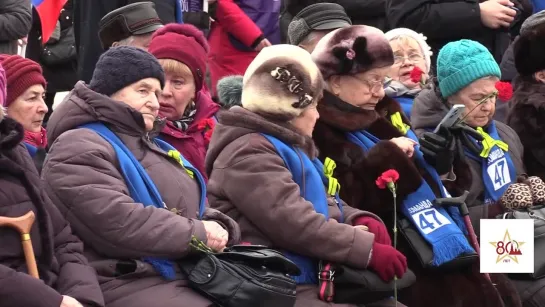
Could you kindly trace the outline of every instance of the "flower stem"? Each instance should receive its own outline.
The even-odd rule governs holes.
[[[397,209],[396,202],[397,198],[396,187],[397,186],[393,185],[392,191],[394,203],[394,216],[393,237],[393,241],[394,247],[397,251]],[[397,276],[395,276],[394,279],[394,295],[395,303],[396,307],[397,307],[398,298],[397,283]]]

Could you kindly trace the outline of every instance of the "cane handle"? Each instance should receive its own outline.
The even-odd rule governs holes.
[[[29,234],[32,226],[35,220],[34,212],[30,211],[24,215],[20,217],[13,218],[7,217],[0,217],[0,227],[9,227],[14,228],[21,234]]]

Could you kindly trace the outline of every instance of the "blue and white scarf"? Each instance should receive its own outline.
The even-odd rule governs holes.
[[[463,254],[475,252],[464,235],[466,228],[458,208],[454,207],[443,208],[434,206],[433,202],[436,198],[434,192],[424,179],[419,188],[404,199],[401,208],[403,215],[410,220],[411,220],[422,236],[432,247],[434,255],[432,265],[439,266],[450,261]],[[347,136],[350,141],[359,146],[366,151],[370,150],[374,146],[380,141],[378,138],[366,131],[349,132]],[[441,189],[442,197],[451,197],[442,184],[441,180],[435,169],[428,164],[424,159],[422,152],[417,147],[414,152],[416,162],[428,172],[436,183]],[[416,135],[409,129],[405,135],[416,141]]]
[[[516,179],[516,169],[508,152],[508,145],[502,141],[499,135],[494,121],[492,121],[486,130],[479,128],[476,129],[485,138],[481,143],[473,139],[482,149],[481,155],[477,156],[466,149],[465,151],[468,156],[482,165],[482,177],[485,188],[485,195],[484,204],[488,205],[497,202],[507,189]]]

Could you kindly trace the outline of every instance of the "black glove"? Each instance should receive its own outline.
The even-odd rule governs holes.
[[[453,163],[456,152],[456,141],[454,135],[446,128],[441,127],[438,133],[428,132],[424,133],[419,140],[420,145],[420,149],[423,154],[426,161],[436,169],[440,176],[449,173],[452,168]]]
[[[460,144],[458,152],[461,156],[465,156],[464,148],[476,156],[480,156],[481,149],[474,140],[478,141],[483,141],[483,136],[479,134],[476,130],[470,127],[464,123],[458,123],[451,127],[447,130],[453,135],[455,139],[458,139]],[[470,139],[470,135],[473,139],[475,140]]]

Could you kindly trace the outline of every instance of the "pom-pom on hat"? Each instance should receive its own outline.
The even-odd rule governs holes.
[[[196,92],[200,91],[204,84],[204,79],[206,71],[207,57],[209,50],[209,46],[206,39],[200,30],[193,26],[188,24],[168,24],[154,33],[148,51],[158,59],[171,59],[183,63],[191,70],[196,86]]]
[[[244,75],[241,103],[244,108],[256,113],[288,121],[299,116],[307,107],[321,99],[323,88],[323,80],[319,70],[308,52],[297,46],[282,44],[264,48],[249,65]]]
[[[437,78],[442,96],[446,98],[451,96],[475,81],[482,78],[490,76],[495,76],[501,79],[501,72],[499,67],[489,50],[481,44],[471,40],[464,39],[457,41],[448,43],[440,50],[437,60]]]
[[[0,63],[5,70],[6,80],[6,90],[7,96],[4,102],[4,106],[7,107],[27,90],[31,86],[40,84],[46,88],[46,81],[43,75],[42,69],[40,65],[34,61],[17,55],[0,55]]]
[[[139,48],[126,46],[120,46],[111,48],[100,56],[95,68],[92,79],[89,84],[89,88],[94,91],[107,96],[111,96],[118,91],[134,83],[147,78],[154,78],[160,81],[161,87],[164,87],[164,72],[157,59],[147,52]]]
[[[362,25],[357,25],[338,29],[324,36],[316,46],[312,54],[312,58],[319,68],[323,76],[326,80],[333,75],[351,75],[368,71],[375,68],[379,68],[391,66],[394,62],[393,52],[387,39],[382,31],[373,27]]]
[[[545,10],[531,16],[525,21],[521,27],[520,35],[516,40],[514,44],[514,51],[515,65],[518,72],[521,76],[529,76],[541,70],[545,70]]]

